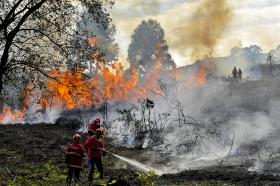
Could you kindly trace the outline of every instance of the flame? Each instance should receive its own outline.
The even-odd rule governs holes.
[[[39,101],[40,109],[67,109],[67,110],[83,108],[88,108],[95,105],[100,105],[106,101],[113,102],[132,102],[154,96],[155,97],[165,95],[159,87],[158,81],[160,81],[162,69],[161,57],[159,56],[151,73],[149,73],[142,84],[139,84],[139,75],[137,69],[132,67],[129,71],[124,70],[123,66],[120,63],[109,66],[101,65],[97,72],[98,72],[93,78],[87,78],[82,71],[74,72],[68,72],[70,71],[63,72],[55,70],[48,73],[51,77],[55,77],[55,79],[49,79],[47,85],[47,90],[42,95]],[[4,123],[11,122],[9,123],[23,122],[24,120],[25,112],[31,103],[29,98],[32,97],[32,93],[28,93],[30,97],[27,96],[24,102],[26,106],[22,109],[18,111],[11,111],[13,110],[5,106],[0,117],[0,123]],[[207,82],[208,71],[206,67],[200,67],[196,75],[187,82],[187,89],[204,86]],[[182,75],[173,69],[170,73],[171,76],[179,80]]]
[[[122,101],[128,101],[132,96],[132,91],[136,88],[138,80],[138,72],[133,68],[130,73],[130,79],[126,77],[125,72],[122,65],[120,64],[114,64],[113,63],[111,71],[108,67],[103,67],[102,72],[102,73],[99,78],[99,82],[100,86],[96,88],[100,93],[100,97],[104,97],[109,100],[117,102]]]
[[[84,106],[87,107],[93,105],[94,101],[92,92],[94,91],[95,83],[86,79],[82,71],[74,72],[63,72],[54,70],[49,73],[49,76],[53,77],[57,80],[52,79],[48,80],[48,86],[47,93],[42,96],[40,101],[40,105],[44,108],[50,108],[54,107],[58,109],[69,109],[80,108]]]
[[[49,76],[56,77],[57,81],[52,79],[48,81],[48,88],[47,93],[42,96],[40,103],[44,108],[49,108],[53,107],[61,109],[75,109],[85,107],[89,107],[94,105],[98,105],[107,100],[117,102],[123,101],[127,101],[134,98],[133,93],[134,95],[137,89],[138,75],[137,71],[134,69],[131,70],[130,79],[126,78],[125,71],[121,64],[115,64],[109,67],[101,64],[99,71],[101,73],[89,79],[88,80],[82,72],[70,72],[50,71]]]
[[[106,101],[115,102],[136,101],[152,95],[157,96],[163,95],[163,94],[158,85],[158,81],[160,78],[162,70],[162,64],[163,56],[158,47],[155,52],[156,58],[154,67],[145,79],[145,83],[139,84],[139,74],[135,67],[132,66],[128,71],[124,69],[121,63],[111,64],[113,65],[107,65],[100,55],[93,55],[93,59],[97,62],[97,68],[93,77],[87,79],[82,71],[73,72],[50,71],[49,76],[53,77],[57,80],[51,79],[48,82],[48,88],[46,92],[42,97],[40,101],[41,108],[50,108],[54,107],[60,109],[74,109],[93,106],[94,105],[100,105]]]
[[[201,87],[205,85],[206,83],[207,85],[208,77],[207,79],[208,73],[208,69],[206,67],[202,66],[198,69],[198,72],[196,76],[195,75],[194,80],[197,86]]]
[[[90,38],[89,40],[88,38],[88,43],[92,46],[96,47],[97,46],[99,41],[98,40],[97,38]]]
[[[87,76],[82,70],[74,72],[66,71],[53,70],[48,73],[49,76],[54,78],[47,80],[47,87],[38,102],[36,109],[50,110],[52,109],[67,110],[84,108],[88,108],[94,106],[99,106],[105,102],[134,102],[148,97],[152,98],[165,95],[161,89],[160,89],[158,81],[160,80],[162,75],[167,75],[179,81],[183,77],[175,68],[163,74],[163,56],[159,45],[155,52],[156,59],[155,59],[153,67],[147,75],[140,82],[138,71],[133,65],[129,70],[125,70],[121,63],[107,65],[100,55],[93,55],[93,59],[97,64],[97,68],[94,72],[94,76]],[[31,82],[27,88],[27,95],[24,101],[25,107],[19,111],[12,111],[9,107],[4,107],[2,114],[0,112],[0,123],[10,122],[12,123],[24,121],[25,113],[32,104],[31,98],[34,97],[34,87],[36,87],[35,82]],[[206,67],[201,66],[198,70],[196,75],[189,80],[187,84],[187,88],[198,87],[204,86],[207,82],[208,70]]]
[[[0,114],[0,123],[8,123],[6,122],[14,123],[18,123],[24,121],[25,109],[22,109],[18,111],[14,111],[8,107],[6,106],[5,105],[2,111],[2,114]]]
[[[196,87],[202,87],[207,84],[208,80],[208,76],[209,72],[208,68],[207,68],[204,66],[200,66],[197,71],[195,75],[190,78],[190,79],[185,82],[185,86],[183,86],[189,90]]]

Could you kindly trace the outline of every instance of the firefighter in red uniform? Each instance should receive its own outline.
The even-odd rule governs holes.
[[[82,169],[83,159],[85,152],[83,145],[80,144],[81,138],[82,137],[78,134],[75,134],[73,137],[74,143],[68,145],[68,146],[64,153],[65,153],[66,159],[66,164],[68,165],[69,171],[68,170],[67,184],[71,184],[73,176],[76,183],[80,181],[80,172]]]
[[[95,120],[88,125],[88,133],[91,135],[90,133],[93,133],[94,134],[97,129],[100,128],[100,120],[101,119],[97,118]]]
[[[99,149],[103,149],[104,147],[104,145],[101,139],[102,138],[104,134],[104,130],[101,128],[98,129],[96,129],[95,134],[95,135],[92,134],[87,140],[85,144],[87,146],[88,150],[89,164],[89,168],[88,181],[91,183],[93,179],[94,170],[95,164],[97,168],[97,169],[100,174],[100,178],[103,178],[103,166],[102,157],[105,155],[103,151]]]

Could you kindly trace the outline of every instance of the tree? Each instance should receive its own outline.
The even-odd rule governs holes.
[[[25,82],[30,82],[42,80],[42,76],[50,78],[56,78],[48,76],[48,71],[65,67],[65,62],[69,59],[72,46],[70,41],[75,32],[74,24],[80,16],[80,7],[88,11],[92,18],[106,30],[111,20],[105,6],[112,5],[112,1],[92,0],[78,0],[74,1],[68,0],[2,0],[0,3],[0,37],[1,41],[0,46],[0,93],[4,94],[5,86],[8,84],[15,86],[13,83],[18,81],[18,79],[29,79]]]
[[[114,24],[109,24],[106,29],[102,25],[92,18],[92,15],[88,11],[84,11],[81,16],[81,20],[77,22],[77,29],[75,34],[73,38],[72,45],[74,46],[71,59],[75,59],[67,62],[67,64],[70,69],[76,70],[81,68],[84,69],[89,67],[91,69],[90,72],[92,72],[93,64],[94,61],[93,56],[95,54],[101,54],[101,57],[107,62],[113,62],[117,59],[118,51],[118,46],[115,42],[114,38],[116,30]],[[105,11],[104,14],[102,17],[106,17]],[[78,48],[80,50],[75,50]]]
[[[250,45],[249,47],[241,48],[237,47],[233,47],[231,50],[231,56],[242,56],[246,58],[249,62],[257,64],[260,63],[262,63],[263,58],[262,57],[262,48],[260,46],[256,45]]]
[[[259,64],[263,63],[263,58],[261,57],[262,49],[260,46],[256,45],[251,45],[248,47],[246,47],[242,50],[244,50],[244,54],[248,61],[249,61],[253,64]]]
[[[164,31],[158,22],[151,19],[147,21],[143,21],[135,30],[132,36],[132,40],[129,46],[128,53],[128,59],[130,63],[138,68],[140,74],[145,74],[153,67],[156,56],[157,49],[162,50],[159,52],[163,55],[162,57],[162,61],[164,69],[171,69],[176,67],[176,66],[171,56],[168,51],[168,46],[164,38]]]
[[[269,53],[266,60],[267,60],[268,65],[269,63],[270,69],[271,76],[273,76],[273,62],[274,64],[273,55],[270,53]]]
[[[272,58],[275,63],[279,63],[280,59],[280,45],[278,45],[276,49],[269,50],[271,51],[269,52],[272,56]]]
[[[247,54],[251,55],[254,54],[260,54],[262,51],[261,47],[260,47],[257,45],[250,45],[252,46],[246,47],[244,49],[244,53]]]

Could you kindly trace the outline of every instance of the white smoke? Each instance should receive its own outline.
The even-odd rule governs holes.
[[[271,139],[272,134],[279,129],[278,122],[280,118],[279,111],[279,101],[277,101],[277,87],[279,79],[267,79],[263,80],[231,83],[223,83],[219,81],[211,81],[205,86],[201,88],[195,88],[187,90],[179,91],[176,96],[172,95],[172,98],[162,97],[155,100],[155,105],[154,112],[158,113],[168,113],[170,119],[166,124],[166,128],[171,126],[175,130],[167,130],[164,137],[169,144],[169,152],[171,152],[171,161],[167,164],[159,167],[166,172],[174,172],[186,169],[214,165],[218,163],[227,161],[233,163],[244,161],[240,156],[245,154],[248,159],[255,159],[257,163],[249,170],[259,170],[263,167],[262,163],[264,163],[272,152],[277,149],[277,141]],[[169,122],[178,116],[178,111],[173,109],[176,105],[176,100],[181,103],[186,116],[190,116],[194,118],[201,124],[198,132],[200,136],[199,141],[191,150],[183,153],[178,150],[178,146],[192,136],[189,133],[192,128],[189,126],[179,127],[177,122]],[[207,129],[209,129],[212,120],[220,121],[219,128],[220,136],[212,136],[207,133]],[[122,123],[118,122],[119,128],[117,133],[122,135]],[[134,135],[130,134],[131,139],[130,146]],[[156,167],[160,165],[153,164]]]

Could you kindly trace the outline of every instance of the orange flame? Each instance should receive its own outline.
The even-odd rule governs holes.
[[[118,63],[111,65],[104,65],[106,64],[100,55],[93,55],[93,59],[97,62],[97,69],[96,69],[93,77],[89,77],[82,72],[84,71],[71,72],[67,71],[65,72],[56,70],[50,71],[48,75],[54,78],[47,81],[47,90],[41,96],[39,103],[42,109],[65,109],[72,110],[70,109],[88,108],[95,105],[100,105],[106,101],[113,102],[120,102],[135,101],[155,96],[163,96],[164,94],[160,88],[158,82],[161,78],[163,70],[163,56],[159,47],[155,52],[156,59],[154,62],[155,64],[142,82],[139,81],[139,75],[137,70],[132,66],[129,70],[125,70],[122,65]],[[29,98],[32,97],[32,91],[28,91],[25,100],[25,108],[19,111],[13,111],[7,107],[4,107],[2,114],[0,112],[0,124],[8,121],[13,123],[19,121],[24,121],[24,114],[30,104]],[[204,86],[207,82],[208,70],[206,67],[201,66],[198,70],[197,74],[187,82],[187,88],[198,87]],[[168,73],[164,73],[177,80],[181,80],[182,76],[175,68]],[[88,41],[94,44],[95,39]],[[32,83],[30,86],[32,90]]]
[[[89,40],[88,38],[88,43],[92,46],[97,46],[98,44],[98,39],[96,38],[90,38]]]
[[[24,120],[25,110],[25,109],[20,110],[18,111],[14,111],[8,107],[6,106],[4,106],[2,113],[1,115],[0,113],[0,123],[4,123],[9,122],[13,123],[22,122]]]
[[[93,98],[94,98],[92,93],[95,86],[94,82],[89,81],[85,79],[84,75],[81,71],[75,72],[70,72],[52,71],[48,74],[52,77],[55,77],[57,80],[52,79],[48,81],[48,88],[47,93],[43,95],[40,101],[40,105],[44,108],[51,108],[53,107],[61,109],[63,108],[70,109],[78,108],[83,106],[87,107],[92,106],[94,102]]]
[[[186,82],[186,87],[187,89],[191,89],[195,87],[202,87],[207,84],[208,80],[208,69],[204,66],[200,66],[198,69],[196,74],[188,80]]]
[[[208,73],[208,69],[206,67],[202,66],[201,66],[198,71],[197,75],[194,77],[194,81],[196,82],[197,86],[201,87],[205,85],[206,83],[207,85],[208,77],[207,79]]]
[[[48,88],[47,93],[42,96],[40,103],[44,109],[53,107],[61,109],[74,109],[93,106],[94,105],[99,105],[106,101],[116,102],[133,101],[146,98],[151,91],[153,95],[159,96],[163,94],[158,85],[162,69],[162,56],[158,48],[155,53],[157,59],[152,70],[145,79],[147,83],[143,83],[143,85],[139,86],[138,72],[135,67],[131,67],[129,72],[125,70],[122,65],[118,63],[108,66],[100,55],[93,55],[93,59],[98,63],[98,68],[95,72],[95,76],[87,79],[82,71],[76,72],[69,72],[51,71],[48,76],[55,77],[57,81],[52,79],[48,81]]]
[[[130,79],[126,78],[124,68],[119,64],[115,64],[109,67],[111,68],[101,65],[99,70],[102,74],[98,74],[92,78],[86,79],[85,75],[81,72],[69,72],[51,71],[49,75],[53,77],[56,77],[57,81],[52,79],[48,81],[48,89],[47,93],[42,96],[40,103],[44,108],[49,108],[53,107],[63,109],[75,109],[85,107],[89,107],[93,105],[97,105],[105,101],[105,99],[111,101],[127,101],[131,98],[133,98],[133,92],[137,85],[138,79],[138,72],[134,69],[131,70],[131,75]]]

